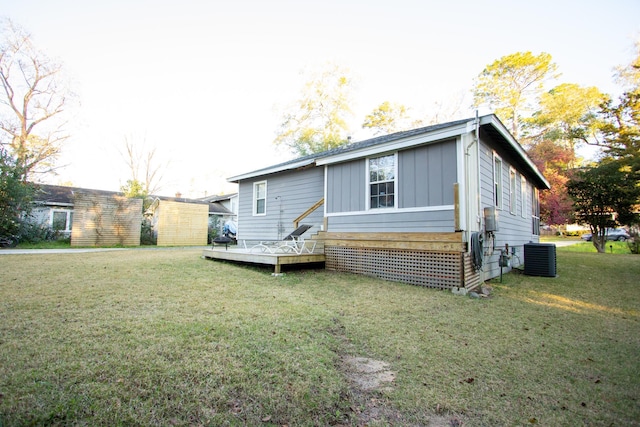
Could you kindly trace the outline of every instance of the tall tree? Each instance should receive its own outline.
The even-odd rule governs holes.
[[[55,169],[55,162],[68,135],[65,130],[66,121],[63,116],[66,108],[73,98],[71,91],[65,86],[61,72],[62,68],[59,63],[49,58],[35,47],[29,34],[7,19],[2,24],[2,37],[0,41],[0,83],[2,87],[0,94],[0,142],[7,145],[23,171],[23,180],[33,179],[35,174],[50,172]]]
[[[609,228],[638,222],[638,214],[634,212],[634,205],[640,196],[640,188],[630,172],[618,162],[605,160],[595,167],[583,169],[577,172],[575,176],[567,185],[568,192],[574,201],[574,207],[578,221],[589,226],[592,233],[592,242],[599,253],[605,252],[606,234]]]
[[[520,135],[521,119],[522,114],[531,110],[534,102],[543,90],[545,82],[556,77],[557,66],[552,61],[551,55],[544,52],[538,55],[534,55],[530,52],[519,52],[510,55],[504,56],[486,67],[477,78],[473,91],[474,99],[474,106],[478,107],[484,105],[489,106],[505,124],[511,128],[511,133],[516,137]]]
[[[602,106],[602,111],[604,119],[600,129],[603,136],[601,145],[605,146],[605,153],[607,156],[617,160],[623,165],[629,168],[638,183],[640,184],[640,90],[625,92],[616,105],[610,100]]]
[[[349,71],[336,65],[329,65],[324,70],[311,76],[301,93],[301,98],[284,115],[283,120],[274,143],[288,147],[292,153],[301,156],[328,150],[348,143],[348,120],[352,114],[351,108],[353,79],[350,75]]]
[[[601,104],[607,100],[608,96],[604,94],[596,87],[582,87],[576,84],[566,83],[557,86],[540,96],[539,108],[531,117],[526,120],[524,125],[526,138],[535,140],[548,139],[568,147],[575,152],[577,142],[589,142],[598,130],[598,115]]]
[[[640,87],[640,39],[635,44],[635,57],[630,62],[630,63],[623,66],[616,67],[616,79],[619,84],[621,84],[625,91],[637,91]]]
[[[384,101],[369,114],[365,118],[364,122],[362,125],[363,128],[369,128],[373,130],[375,135],[382,134],[388,134],[407,129],[410,125],[408,113],[407,109],[404,105],[392,103],[388,101]]]
[[[528,153],[551,184],[551,190],[540,193],[541,219],[548,224],[558,225],[567,223],[573,215],[572,202],[566,191],[566,184],[576,163],[576,143],[585,140],[590,140],[597,130],[599,105],[607,98],[596,87],[585,88],[574,84],[562,84],[542,94],[539,103],[539,109],[530,117],[523,120],[523,135],[521,140],[526,147]]]
[[[125,185],[121,187],[121,190],[130,197],[140,197],[155,194],[161,189],[162,176],[162,172],[168,165],[157,162],[157,156],[156,147],[147,149],[145,140],[141,143],[136,145],[131,137],[125,137],[124,146],[124,152],[120,152],[126,162],[130,172],[130,177]]]

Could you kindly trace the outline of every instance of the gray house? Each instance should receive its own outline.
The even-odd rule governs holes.
[[[372,275],[387,279],[440,288],[464,287],[473,288],[483,281],[499,275],[502,268],[524,264],[524,245],[539,239],[539,217],[538,190],[549,189],[549,184],[519,144],[495,115],[488,115],[378,137],[233,177],[229,181],[239,183],[238,240],[282,239],[300,223],[314,225],[309,233],[323,244],[327,268]]]

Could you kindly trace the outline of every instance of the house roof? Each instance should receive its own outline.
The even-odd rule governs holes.
[[[100,195],[122,195],[122,193],[118,192],[82,188],[44,184],[35,184],[36,190],[34,197],[34,202],[46,205],[67,206],[73,206],[74,202],[74,194],[78,192]]]
[[[230,215],[234,215],[234,213],[222,205],[221,203],[217,202],[210,202],[209,205],[209,214]]]
[[[221,195],[215,195],[198,198],[197,200],[208,202],[219,202],[229,200],[234,197],[238,195],[237,191],[236,193],[233,193]]]
[[[64,206],[73,207],[74,203],[74,195],[80,192],[84,194],[107,195],[124,195],[120,192],[73,187],[61,186],[45,184],[36,184],[36,193],[34,199],[35,203],[51,206]],[[231,214],[233,213],[217,202],[211,202],[200,199],[194,199],[160,196],[149,196],[155,200],[172,201],[186,203],[205,204],[209,204],[209,214]]]
[[[390,151],[457,136],[475,130],[476,118],[469,118],[395,133],[356,142],[330,150],[305,156],[265,168],[228,178],[229,182],[237,182],[248,179],[305,167],[311,165],[325,165],[367,156],[376,153]],[[486,132],[507,152],[511,155],[518,166],[530,176],[539,188],[550,188],[549,184],[528,156],[525,151],[494,114],[479,117],[479,128]]]

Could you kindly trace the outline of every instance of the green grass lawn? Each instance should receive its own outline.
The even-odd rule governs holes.
[[[640,337],[640,260],[637,256],[576,253],[558,249],[558,278],[536,278],[513,273],[494,283],[491,298],[471,299],[446,292],[322,270],[289,271],[284,277],[271,277],[271,270],[201,259],[194,248],[48,255],[0,255],[0,425],[398,425],[640,425]],[[388,363],[396,378],[389,386],[365,392],[354,385],[344,361],[347,356],[365,357]]]

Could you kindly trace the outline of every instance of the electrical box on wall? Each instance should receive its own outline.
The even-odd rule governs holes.
[[[485,207],[484,212],[485,232],[491,232],[498,231],[498,213],[495,207]]]

